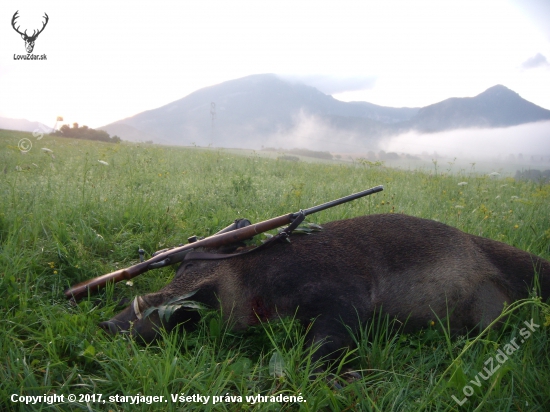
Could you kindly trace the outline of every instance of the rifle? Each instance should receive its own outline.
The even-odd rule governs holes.
[[[384,190],[382,185],[360,192],[294,213],[287,214],[254,224],[245,219],[238,219],[233,224],[209,237],[199,240],[194,236],[188,239],[188,244],[170,249],[162,250],[158,252],[150,259],[129,267],[88,280],[79,283],[67,289],[64,293],[67,298],[79,299],[104,287],[109,282],[117,282],[131,279],[150,270],[181,262],[190,251],[199,248],[217,248],[249,239],[259,234],[291,223],[300,216],[302,220],[305,216]]]

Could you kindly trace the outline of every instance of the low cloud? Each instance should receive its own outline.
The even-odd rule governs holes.
[[[543,121],[505,128],[483,129],[463,129],[430,134],[420,134],[416,132],[410,132],[391,138],[384,139],[380,145],[381,149],[390,152],[417,154],[424,152],[431,153],[436,152],[440,155],[462,159],[483,160],[490,160],[506,158],[511,154],[515,156],[520,154],[524,156],[550,156],[550,146],[549,142],[550,130],[550,121]]]
[[[522,68],[525,69],[530,69],[540,67],[549,67],[550,65],[550,64],[545,56],[540,53],[537,53],[536,55],[528,59],[524,62],[522,64]]]
[[[367,138],[361,134],[353,131],[339,129],[320,117],[301,111],[292,116],[294,125],[290,130],[282,130],[277,133],[272,134],[262,139],[263,146],[287,149],[296,148],[303,148],[311,150],[354,153],[359,151],[365,153],[369,150],[374,150],[377,146],[377,140]]]
[[[434,155],[461,160],[476,161],[498,161],[513,158],[519,159],[544,158],[546,162],[550,155],[550,121],[537,122],[505,128],[471,129],[460,129],[436,133],[424,134],[414,131],[391,137],[374,138],[355,131],[339,129],[320,117],[301,111],[294,116],[294,127],[259,139],[264,147],[272,147],[285,149],[298,148],[347,154],[357,157],[365,157],[368,151],[377,152],[381,150],[400,154],[419,155]]]
[[[327,95],[331,95],[345,92],[365,90],[373,88],[376,82],[376,76],[350,76],[342,77],[327,75],[279,75],[283,79],[289,81],[302,83],[316,88]]]

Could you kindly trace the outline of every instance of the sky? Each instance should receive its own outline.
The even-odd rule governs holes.
[[[391,107],[421,107],[452,97],[474,96],[497,84],[503,84],[535,104],[550,110],[550,0],[538,0],[353,1],[255,0],[115,1],[3,0],[0,4],[0,117],[23,118],[52,126],[59,115],[65,122],[98,127],[177,100],[201,88],[253,74],[273,73],[310,84],[342,101],[365,101]],[[36,40],[33,55],[46,55],[46,60],[16,60],[17,55],[27,55],[24,41],[10,24],[16,10],[19,15],[16,25],[30,34],[42,26],[44,13],[49,17],[48,24]]]

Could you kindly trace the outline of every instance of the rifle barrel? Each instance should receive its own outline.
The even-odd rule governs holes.
[[[66,297],[77,299],[85,296],[89,293],[96,292],[110,282],[117,282],[126,279],[130,279],[157,267],[165,266],[163,264],[158,266],[159,262],[166,260],[169,265],[181,261],[186,252],[198,247],[216,248],[248,239],[258,234],[289,224],[302,213],[306,216],[349,201],[378,192],[383,190],[383,186],[377,186],[370,189],[360,192],[313,207],[300,212],[287,214],[254,224],[245,219],[235,221],[232,225],[213,235],[204,239],[179,247],[160,252],[150,259],[133,266],[81,282],[65,290]]]
[[[341,204],[375,193],[379,192],[383,190],[383,186],[380,185],[375,187],[353,194],[328,202],[307,209],[303,211],[306,216]],[[297,216],[299,212],[292,215]]]

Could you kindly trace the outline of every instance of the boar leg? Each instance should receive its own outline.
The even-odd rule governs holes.
[[[341,320],[337,319],[328,319],[320,317],[315,320],[306,337],[307,344],[312,345],[316,345],[320,344],[320,346],[312,355],[312,361],[315,362],[319,360],[324,363],[337,360],[353,345],[353,339],[349,331]]]
[[[495,319],[499,316],[504,308],[504,302],[509,304],[514,301],[495,285],[491,282],[487,282],[478,286],[472,310],[473,325],[478,321],[477,327],[479,328],[479,333],[483,330]],[[504,322],[504,317],[500,322]]]

